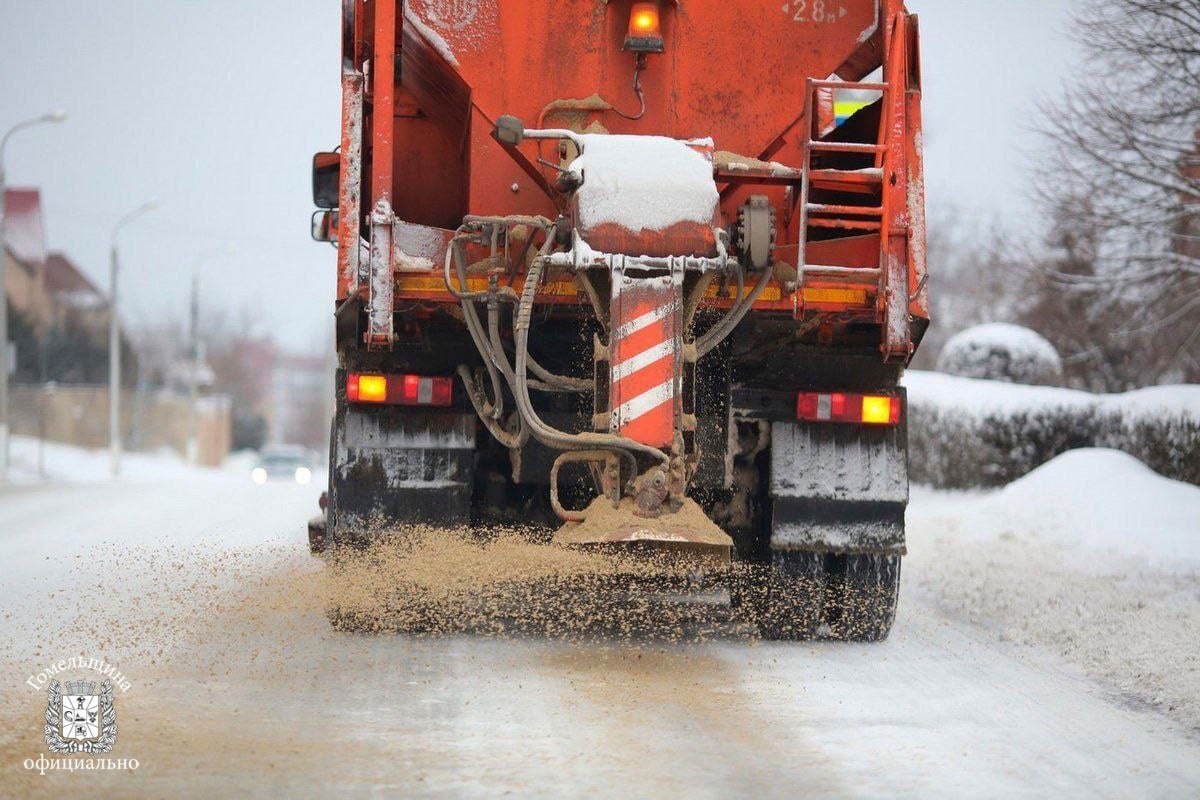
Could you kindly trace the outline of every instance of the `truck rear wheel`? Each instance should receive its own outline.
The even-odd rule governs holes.
[[[846,641],[877,642],[886,638],[894,621],[899,592],[901,556],[896,555],[874,554],[835,555],[830,560],[826,592],[827,611],[830,634],[833,638]]]
[[[804,640],[818,638],[824,615],[827,575],[824,563],[824,554],[805,551],[776,550],[772,552],[769,563],[756,566],[735,578],[734,600],[748,615],[764,638],[774,640]]]
[[[878,642],[886,638],[894,620],[899,591],[900,555],[844,554],[815,551],[772,550],[770,564],[763,565],[753,574],[742,579],[735,591],[736,599],[748,612],[763,638],[774,640],[805,640],[823,638],[848,641]]]

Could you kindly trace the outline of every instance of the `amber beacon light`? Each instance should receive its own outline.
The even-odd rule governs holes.
[[[664,53],[664,42],[661,30],[660,15],[660,6],[658,2],[633,2],[631,9],[628,31],[622,49],[642,53]]]

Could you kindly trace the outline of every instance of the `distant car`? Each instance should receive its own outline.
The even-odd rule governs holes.
[[[308,484],[312,479],[312,461],[309,453],[304,448],[288,446],[266,448],[260,452],[258,464],[251,470],[251,478],[254,483],[261,485],[271,481],[293,481],[300,484]]]

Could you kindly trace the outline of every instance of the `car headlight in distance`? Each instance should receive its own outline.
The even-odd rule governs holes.
[[[301,484],[307,484],[311,481],[312,475],[311,470],[306,467],[298,467],[295,472],[295,480]]]
[[[263,485],[267,482],[268,476],[266,470],[261,467],[255,467],[251,473],[251,478],[253,482],[259,485]]]

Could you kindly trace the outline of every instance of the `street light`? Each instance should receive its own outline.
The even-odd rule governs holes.
[[[8,477],[10,426],[8,389],[10,368],[9,357],[6,281],[6,258],[4,252],[4,241],[6,179],[3,161],[4,150],[11,136],[19,131],[41,124],[62,122],[67,118],[64,111],[54,111],[44,115],[21,122],[11,127],[0,139],[0,482],[6,482]]]
[[[192,272],[192,283],[190,305],[190,325],[189,336],[191,364],[189,386],[189,393],[191,417],[189,435],[187,446],[187,460],[194,465],[198,462],[199,440],[198,382],[202,363],[199,334],[199,314],[200,268],[206,263],[219,257],[232,255],[237,252],[235,246],[230,245],[207,251],[198,256],[193,265]]]
[[[112,229],[110,249],[110,280],[109,371],[110,394],[109,403],[109,433],[111,474],[115,478],[119,475],[121,454],[120,407],[121,375],[120,350],[120,330],[118,312],[118,288],[119,266],[117,243],[118,236],[122,229],[146,213],[155,209],[158,205],[151,200],[119,219]]]

